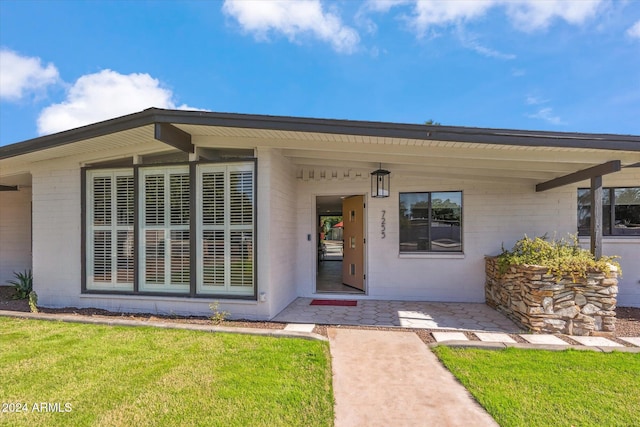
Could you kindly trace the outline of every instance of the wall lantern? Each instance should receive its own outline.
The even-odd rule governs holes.
[[[388,197],[390,193],[390,171],[382,169],[381,164],[380,163],[380,168],[376,170],[371,173],[371,197],[377,198],[381,198]]]

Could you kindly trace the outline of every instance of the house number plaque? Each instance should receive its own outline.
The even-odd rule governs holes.
[[[386,221],[385,217],[386,211],[384,210],[382,210],[381,217],[381,237],[383,240],[386,236]]]

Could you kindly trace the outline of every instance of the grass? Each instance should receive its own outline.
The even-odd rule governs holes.
[[[158,426],[162,425],[201,426],[326,426],[333,424],[333,404],[329,350],[327,342],[228,334],[216,334],[182,330],[167,330],[143,327],[116,327],[4,318],[0,318],[0,398],[3,403],[27,403],[28,413],[0,413],[0,425],[31,426]],[[33,405],[41,402],[60,403],[63,412],[33,412]],[[66,402],[71,405],[71,412],[64,412]]]
[[[440,346],[433,350],[444,364],[487,410],[502,427],[513,426],[640,426],[640,354],[616,352],[610,353],[570,350],[559,352],[510,348],[498,351],[471,349],[459,349]]]

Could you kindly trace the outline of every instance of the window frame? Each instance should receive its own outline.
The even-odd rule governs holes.
[[[640,231],[636,234],[630,234],[616,233],[615,220],[616,190],[633,189],[640,189],[640,186],[614,186],[610,187],[603,187],[603,216],[602,233],[603,237],[612,238],[627,238],[636,239],[640,238]],[[576,224],[578,237],[589,237],[591,232],[581,232],[581,228],[585,228],[580,226],[580,219],[579,214],[581,206],[580,201],[580,192],[585,191],[589,192],[592,189],[579,187],[576,192],[576,199],[577,203],[576,208]],[[606,211],[604,208],[604,197],[605,193],[608,196],[610,208],[608,214],[608,227],[604,215]],[[591,215],[589,213],[589,226],[590,228]],[[591,205],[587,206],[591,209]]]
[[[111,168],[101,169],[83,170],[82,179],[83,206],[85,207],[82,212],[82,228],[81,226],[83,252],[82,262],[83,290],[112,292],[117,291],[130,292],[134,290],[135,284],[135,221],[135,188],[133,198],[133,224],[119,225],[118,220],[118,201],[116,181],[118,177],[129,177],[133,179],[132,187],[135,187],[135,176],[131,168]],[[110,232],[110,238],[111,278],[110,282],[103,281],[99,282],[89,280],[89,276],[93,277],[93,261],[95,257],[95,251],[91,251],[92,256],[88,256],[88,249],[93,247],[94,238],[93,233],[101,230]],[[94,189],[93,185],[88,186],[88,179],[93,181],[93,177],[110,177],[110,224],[97,226],[93,223],[89,228],[89,222],[93,220],[94,204],[89,202],[94,200]],[[117,236],[120,231],[131,232],[134,243],[132,249],[133,277],[132,281],[119,282],[117,273],[118,263],[117,253],[118,249],[118,240]],[[90,200],[86,200],[88,195]]]
[[[258,217],[257,196],[258,188],[258,175],[257,158],[247,158],[243,157],[211,161],[207,160],[175,163],[153,164],[145,164],[129,166],[87,166],[81,168],[81,293],[86,294],[99,294],[176,297],[182,298],[225,299],[257,301],[259,286],[257,277],[258,261],[257,252],[258,236],[257,229]],[[253,240],[251,257],[252,265],[252,292],[236,293],[200,293],[197,288],[198,273],[196,260],[198,252],[196,235],[201,227],[198,223],[195,212],[201,207],[202,203],[196,199],[203,189],[198,188],[197,179],[199,166],[216,165],[242,165],[251,171],[253,221],[251,231]],[[142,246],[142,230],[140,217],[142,213],[140,185],[144,186],[141,168],[160,169],[187,166],[189,181],[189,206],[190,216],[187,227],[189,231],[189,286],[180,292],[160,290],[145,290],[141,285],[141,270],[143,266],[140,261]],[[88,235],[92,229],[89,205],[93,200],[88,191],[89,178],[92,174],[109,173],[116,170],[129,172],[133,174],[134,202],[134,222],[133,227],[134,245],[133,249],[134,261],[134,275],[133,288],[119,289],[93,287],[88,279],[90,249]]]
[[[420,257],[427,256],[447,257],[448,256],[456,257],[464,254],[464,192],[461,190],[440,190],[436,191],[409,191],[399,192],[398,201],[398,216],[399,214],[398,229],[399,233],[398,238],[398,245],[399,255],[404,257],[411,256],[416,256]],[[402,227],[401,222],[402,214],[400,210],[402,195],[409,194],[428,194],[427,219],[427,226],[431,234],[432,220],[432,196],[439,193],[456,193],[460,195],[460,250],[432,250],[433,240],[429,236],[428,249],[424,250],[402,250]]]
[[[190,211],[191,188],[190,181],[190,169],[188,164],[181,165],[145,165],[138,168],[137,192],[138,204],[137,218],[138,238],[138,255],[137,262],[138,278],[137,283],[139,293],[156,292],[165,292],[173,294],[190,293],[191,289],[191,269],[190,218],[184,223],[172,224],[172,213],[171,180],[172,176],[182,175],[186,174],[190,198],[186,201]],[[161,231],[163,236],[163,260],[162,264],[164,283],[153,283],[147,281],[147,241],[144,233],[148,231]],[[173,232],[187,232],[190,237],[187,241],[189,270],[187,282],[179,284],[172,281],[173,249],[174,242],[172,236]],[[146,217],[147,212],[146,199],[146,176],[162,175],[163,186],[162,209],[162,224],[147,224]]]
[[[224,295],[248,296],[247,292],[242,289],[233,290],[232,279],[233,274],[231,261],[232,251],[232,245],[231,234],[241,232],[251,231],[251,244],[253,264],[251,278],[254,294],[257,298],[256,273],[256,252],[255,252],[257,236],[256,193],[256,170],[251,168],[246,162],[226,162],[222,163],[212,163],[197,166],[196,181],[196,227],[194,237],[196,241],[196,293],[200,295],[215,295],[217,292],[206,292],[210,289],[216,291],[226,290]],[[246,172],[252,172],[252,213],[251,224],[234,224],[231,217],[232,204],[231,197],[231,172]],[[201,184],[204,173],[222,173],[224,190],[223,215],[223,224],[204,224],[203,205],[203,188]],[[224,233],[223,246],[223,255],[225,259],[223,270],[223,286],[209,285],[204,284],[205,277],[204,268],[205,257],[204,252],[204,241],[203,234],[208,231]]]

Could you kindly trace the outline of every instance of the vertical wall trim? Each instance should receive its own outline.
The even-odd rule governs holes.
[[[600,259],[602,255],[602,240],[603,204],[603,199],[602,176],[595,176],[591,178],[591,222],[590,226],[591,242],[591,252],[596,259]]]
[[[81,239],[81,293],[85,293],[87,290],[87,241],[86,237],[87,231],[87,182],[87,170],[83,167],[81,170]],[[33,226],[32,228],[32,234],[33,232]]]
[[[141,239],[140,238],[140,228],[139,224],[140,220],[139,213],[140,213],[139,192],[140,185],[139,178],[139,165],[135,164],[133,168],[134,192],[134,216],[133,229],[134,243],[133,247],[134,265],[133,293],[139,293],[139,284],[140,276],[139,272],[140,266],[140,251],[139,247]]]
[[[198,195],[197,188],[197,165],[196,161],[189,162],[189,181],[190,203],[189,230],[189,251],[190,261],[189,265],[190,273],[190,296],[195,296],[198,275],[197,268],[197,252],[198,230],[197,199]]]
[[[258,248],[258,210],[258,161],[257,157],[253,159],[253,201],[254,207],[253,214],[254,212],[253,225],[254,244],[253,251],[253,273],[254,293],[254,297],[257,301],[259,296],[258,287],[258,254],[257,256]]]

